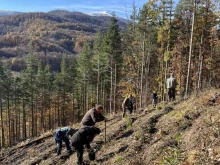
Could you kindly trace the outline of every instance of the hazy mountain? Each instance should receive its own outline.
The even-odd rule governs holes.
[[[14,11],[0,10],[0,16],[5,16],[14,15],[21,14],[21,12]]]

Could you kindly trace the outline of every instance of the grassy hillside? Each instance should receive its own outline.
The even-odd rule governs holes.
[[[107,141],[105,145],[104,140],[104,123],[100,123],[99,126],[102,130],[102,134],[96,138],[92,145],[98,150],[97,155],[97,159],[93,162],[89,162],[86,154],[84,155],[84,159],[87,164],[94,165],[100,164],[105,165],[119,164],[126,165],[200,165],[216,165],[220,163],[220,156],[219,152],[220,148],[220,133],[219,129],[220,123],[220,115],[219,111],[220,107],[220,90],[211,89],[193,96],[187,100],[179,100],[169,103],[160,103],[155,110],[150,106],[143,110],[139,110],[133,115],[122,120],[121,118],[121,114],[109,117],[109,122],[107,122]],[[58,164],[72,165],[76,164],[76,154],[71,155],[67,155],[64,149],[61,156],[56,156],[56,146],[52,137],[52,133],[48,133],[39,138],[22,143],[9,149],[6,149],[1,152],[2,156],[0,160],[2,164],[20,164],[24,165],[29,164],[43,164],[41,165]],[[79,128],[79,125],[75,125],[74,128]]]

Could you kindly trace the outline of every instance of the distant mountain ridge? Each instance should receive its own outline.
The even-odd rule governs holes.
[[[100,17],[111,17],[112,15],[106,11],[99,12],[95,12],[85,13],[74,11],[75,12],[70,12],[66,10],[62,10],[58,9],[59,10],[53,10],[45,13],[54,14],[55,14],[55,15],[63,17],[69,15],[69,16],[72,15],[80,14],[84,15],[83,14],[100,19]],[[0,16],[10,16],[22,14],[33,13],[31,12],[24,12],[12,11],[4,10],[0,10]],[[125,23],[125,24],[129,23],[129,20],[125,19],[121,17],[118,17],[116,16],[117,19]],[[38,13],[37,11],[36,13]]]
[[[13,11],[1,10],[0,11],[0,16],[6,16],[13,15],[22,14],[22,12]]]
[[[107,12],[108,11],[104,11],[102,12],[96,12],[86,13],[84,14],[88,14],[88,15],[97,17],[106,16],[110,17],[113,15]],[[121,18],[123,17],[118,17],[116,16],[117,19],[121,21],[127,23],[125,24],[129,23],[129,20],[127,19]]]

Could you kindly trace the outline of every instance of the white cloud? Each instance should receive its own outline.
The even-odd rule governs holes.
[[[59,9],[74,10],[78,11],[80,10],[95,11],[113,11],[117,12],[115,11],[122,13],[126,13],[126,11],[130,11],[133,9],[130,7],[131,8],[127,7],[117,6],[113,5],[103,6],[93,6],[81,5],[77,4],[79,5],[66,5],[56,6],[52,6],[52,9]]]

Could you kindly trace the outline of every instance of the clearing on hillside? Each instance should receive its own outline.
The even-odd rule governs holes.
[[[213,89],[193,96],[187,100],[177,100],[173,102],[160,104],[153,110],[150,105],[143,111],[138,111],[130,117],[121,119],[121,114],[109,117],[107,124],[107,143],[104,142],[104,122],[98,125],[102,130],[102,134],[96,137],[91,146],[97,149],[96,160],[92,162],[89,161],[87,153],[84,154],[84,163],[92,165],[111,165],[115,164],[126,165],[219,165],[220,163],[220,104],[220,90]],[[68,165],[76,165],[76,154],[68,155],[64,148],[60,156],[56,156],[56,145],[54,141],[52,132],[29,142],[19,144],[9,149],[1,150],[0,164],[9,165],[57,165],[61,164]],[[79,125],[74,127],[79,128]]]

